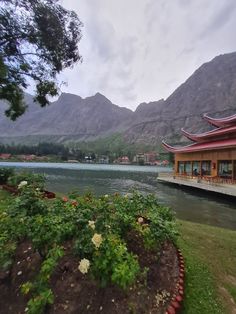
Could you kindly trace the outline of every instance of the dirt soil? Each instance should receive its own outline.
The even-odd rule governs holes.
[[[42,260],[38,253],[33,252],[31,244],[29,241],[24,241],[26,242],[20,244],[16,249],[15,260],[11,269],[11,271],[4,272],[0,271],[0,314],[19,314],[23,313],[25,314],[25,310],[28,299],[21,294],[20,288],[22,284],[28,281],[32,281],[35,277],[38,272],[39,272]]]
[[[54,304],[46,309],[45,314],[79,314],[86,313],[97,314],[101,313],[106,314],[126,314],[130,313],[145,314],[164,313],[174,292],[177,282],[179,274],[177,251],[172,243],[166,242],[157,253],[156,251],[151,252],[145,250],[142,240],[137,233],[131,232],[128,237],[128,249],[138,255],[138,257],[141,268],[148,267],[147,280],[141,277],[134,286],[130,288],[125,292],[113,286],[105,288],[100,288],[97,282],[93,281],[88,275],[82,275],[78,269],[79,258],[74,256],[72,252],[72,243],[65,244],[65,254],[60,261],[51,279],[51,287],[55,297]],[[41,260],[40,256],[36,253],[34,253],[29,242],[25,242],[17,247],[15,262],[10,272],[0,273],[0,314],[23,314],[27,305],[28,298],[20,293],[20,285],[25,282],[32,280],[37,274],[40,268]]]

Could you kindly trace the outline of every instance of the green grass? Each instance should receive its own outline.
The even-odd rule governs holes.
[[[185,258],[186,266],[185,298],[184,305],[184,313],[189,314],[233,313],[236,307],[232,300],[235,300],[236,292],[236,231],[229,230],[183,221],[178,222],[180,234],[179,245]]]

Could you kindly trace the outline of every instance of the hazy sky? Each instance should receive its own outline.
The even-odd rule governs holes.
[[[80,52],[83,58],[83,63],[77,65],[71,70],[66,70],[60,77],[68,83],[61,90],[85,97],[101,92],[115,104],[135,109],[139,103],[166,98],[202,64],[221,54],[236,51],[235,31],[236,27],[236,0],[88,0],[62,0],[61,2],[66,8],[75,10],[84,25],[82,29],[83,36],[80,45]]]

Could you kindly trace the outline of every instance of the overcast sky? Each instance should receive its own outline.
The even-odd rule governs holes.
[[[61,0],[63,6],[76,12],[84,25],[82,29],[83,36],[80,42],[80,52],[83,58],[83,63],[77,65],[71,70],[66,70],[60,78],[67,82],[67,86],[62,87],[63,91],[72,93],[85,97],[92,95],[98,92],[102,93],[114,103],[120,106],[124,106],[134,109],[141,103],[166,98],[202,64],[221,54],[236,51],[236,41],[235,37],[236,25],[236,0],[103,0]]]

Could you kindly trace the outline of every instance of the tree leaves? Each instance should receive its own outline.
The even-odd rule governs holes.
[[[7,116],[14,120],[25,112],[26,107],[24,103],[23,93],[26,88],[34,82],[36,86],[36,92],[35,99],[42,107],[49,103],[47,96],[54,96],[58,94],[58,88],[56,80],[56,75],[66,68],[72,66],[81,59],[78,48],[78,43],[81,38],[81,30],[82,24],[75,12],[67,10],[58,4],[58,0],[0,0],[1,7],[0,8],[0,99],[5,99],[9,104],[9,109],[5,112]]]

